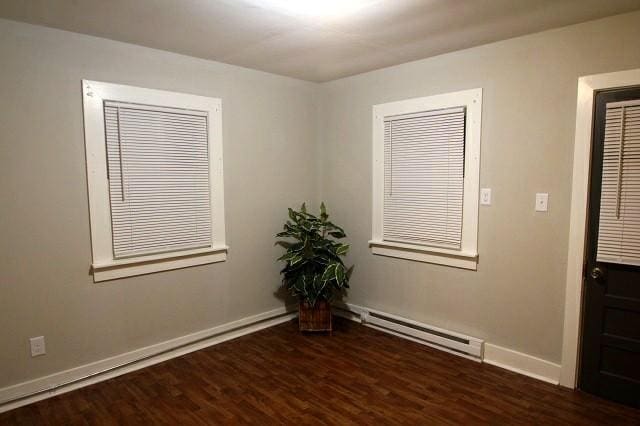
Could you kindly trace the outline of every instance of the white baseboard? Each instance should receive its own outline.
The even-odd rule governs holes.
[[[156,344],[47,376],[0,389],[0,413],[112,378],[229,340],[289,321],[297,316],[297,312],[284,308],[280,308]],[[483,362],[553,384],[559,384],[561,366],[557,364],[523,353],[485,342]],[[336,307],[335,314],[361,323],[360,312],[369,309],[355,305],[349,304]],[[392,333],[402,338],[416,341],[405,335]]]
[[[92,363],[43,377],[0,389],[0,413],[96,383],[155,364],[269,327],[289,321],[297,316],[297,312],[286,308],[280,308],[218,326],[142,348]]]
[[[484,358],[483,362],[521,374],[540,380],[557,385],[559,382],[561,370],[561,365],[523,353],[488,343],[484,344]]]
[[[361,308],[357,306],[352,304],[342,303],[332,303],[331,307],[332,309],[332,313],[337,316],[356,322],[361,323]]]

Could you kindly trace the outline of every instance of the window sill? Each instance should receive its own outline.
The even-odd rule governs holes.
[[[463,252],[445,249],[383,241],[371,240],[369,244],[371,248],[372,254],[436,264],[443,265],[472,270],[477,270],[477,253]]]
[[[98,282],[139,275],[182,268],[212,263],[226,261],[228,246],[219,247],[193,250],[177,253],[166,253],[148,256],[144,256],[128,259],[114,260],[107,262],[97,262],[91,265],[94,277],[94,281]]]

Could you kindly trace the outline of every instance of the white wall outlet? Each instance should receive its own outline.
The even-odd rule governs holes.
[[[31,356],[33,357],[42,355],[46,355],[45,340],[44,336],[38,336],[40,337],[35,337],[28,339],[30,340]]]
[[[535,211],[544,212],[548,211],[548,200],[549,194],[547,193],[538,193],[536,194],[535,207]]]
[[[491,205],[491,188],[482,188],[480,191],[480,204],[483,205]]]

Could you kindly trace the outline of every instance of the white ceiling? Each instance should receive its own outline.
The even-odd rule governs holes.
[[[639,9],[640,0],[352,0],[355,6],[344,11],[343,15],[313,16],[303,12],[288,10],[287,2],[308,2],[313,0],[1,0],[0,17],[63,29],[242,66],[312,81],[325,81],[508,38]],[[348,0],[316,0],[343,5]]]

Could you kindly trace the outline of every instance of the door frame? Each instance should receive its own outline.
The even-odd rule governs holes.
[[[578,79],[578,87],[575,134],[572,188],[566,282],[564,324],[560,385],[571,388],[576,388],[577,384],[579,364],[581,319],[582,319],[583,273],[587,233],[588,202],[594,109],[595,91],[640,85],[640,68],[625,71],[584,76]]]

